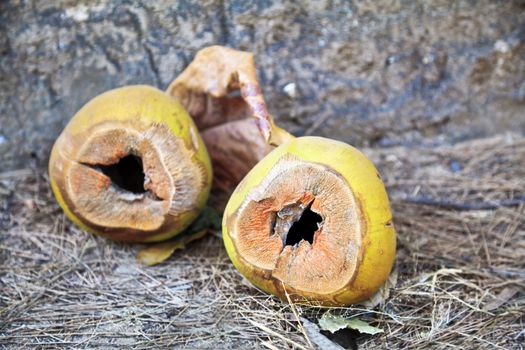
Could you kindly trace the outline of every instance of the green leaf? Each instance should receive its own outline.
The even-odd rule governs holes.
[[[199,216],[186,230],[186,232],[192,233],[197,231],[201,231],[203,229],[208,229],[212,231],[220,231],[221,229],[222,217],[222,213],[213,208],[207,205],[203,210]]]
[[[336,316],[326,312],[319,320],[319,325],[322,330],[330,331],[332,333],[345,328],[356,330],[362,333],[373,335],[379,333],[383,333],[383,329],[371,326],[367,323],[356,318],[346,319],[341,316]]]

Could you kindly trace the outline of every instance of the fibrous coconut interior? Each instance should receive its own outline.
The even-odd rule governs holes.
[[[187,211],[194,210],[197,198],[206,181],[205,169],[192,159],[195,153],[195,145],[187,146],[182,139],[174,136],[167,127],[159,124],[146,126],[136,123],[119,123],[110,122],[97,125],[80,135],[65,135],[60,148],[60,170],[66,176],[59,176],[57,182],[74,212],[85,224],[109,228],[127,228],[135,230],[150,231],[158,229],[167,219],[176,220],[177,216]]]
[[[355,272],[361,243],[362,222],[360,218],[360,212],[348,183],[340,174],[325,165],[308,162],[287,154],[277,162],[259,185],[250,191],[236,213],[234,223],[230,229],[232,238],[239,255],[254,267],[268,273],[274,278],[297,290],[323,294],[334,292],[342,288],[350,282]]]

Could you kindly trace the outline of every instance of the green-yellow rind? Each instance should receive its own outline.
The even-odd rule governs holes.
[[[59,204],[70,219],[81,228],[87,231],[118,240],[148,242],[165,240],[182,232],[198,215],[204,207],[209,195],[211,185],[212,173],[210,160],[205,146],[192,119],[181,105],[165,93],[155,88],[144,85],[134,85],[111,90],[97,96],[84,105],[73,117],[55,143],[50,156],[49,168],[51,187]],[[139,237],[120,235],[116,236],[99,228],[94,228],[82,221],[75,213],[75,209],[68,206],[61,189],[56,183],[52,169],[58,158],[68,154],[68,150],[63,150],[65,138],[72,140],[94,126],[108,122],[115,123],[132,123],[146,128],[157,125],[168,130],[174,137],[182,140],[187,147],[194,150],[193,160],[205,169],[207,179],[203,189],[199,194],[194,206],[194,210],[187,211],[181,214],[177,222],[162,232],[156,232],[150,236],[146,234]]]
[[[228,254],[234,265],[244,276],[261,289],[286,300],[286,293],[292,296],[292,300],[306,300],[311,303],[330,305],[349,305],[369,298],[385,283],[390,273],[395,259],[396,245],[395,231],[392,220],[392,216],[386,191],[378,172],[370,160],[358,150],[344,143],[319,137],[300,137],[280,146],[269,154],[253,168],[235,190],[226,207],[223,219],[223,239]],[[345,179],[353,194],[360,211],[362,224],[361,243],[357,267],[353,277],[345,287],[333,293],[311,293],[295,290],[277,280],[267,271],[260,271],[240,256],[229,233],[229,227],[235,223],[231,222],[250,191],[259,186],[265,177],[281,158],[292,155],[305,162],[326,165]]]

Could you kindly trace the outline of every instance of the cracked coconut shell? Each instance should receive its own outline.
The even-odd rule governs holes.
[[[166,92],[184,106],[195,122],[210,155],[214,173],[211,202],[216,208],[223,208],[233,190],[254,165],[278,145],[293,137],[275,124],[267,109],[261,87],[257,79],[254,54],[220,46],[210,46],[199,51],[188,67],[171,83]]]
[[[362,301],[372,296],[386,281],[391,271],[395,256],[396,240],[388,198],[382,181],[374,165],[358,150],[344,143],[319,137],[301,137],[282,145],[271,152],[248,173],[233,193],[227,205],[223,219],[223,237],[228,254],[236,268],[257,287],[284,300],[326,305],[347,305]]]
[[[210,162],[205,146],[191,118],[180,104],[165,93],[153,87],[137,85],[114,89],[95,97],[80,109],[65,128],[54,145],[49,162],[49,172],[53,191],[59,203],[69,218],[85,230],[120,241],[145,242],[164,240],[180,233],[196,218],[204,206],[209,194],[212,179]]]

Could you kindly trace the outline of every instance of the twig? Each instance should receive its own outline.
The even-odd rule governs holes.
[[[410,203],[432,206],[436,206],[441,208],[459,210],[493,210],[502,207],[511,207],[518,206],[525,203],[525,196],[524,196],[496,201],[482,202],[462,202],[449,200],[445,199],[420,196],[407,196],[401,200]]]

